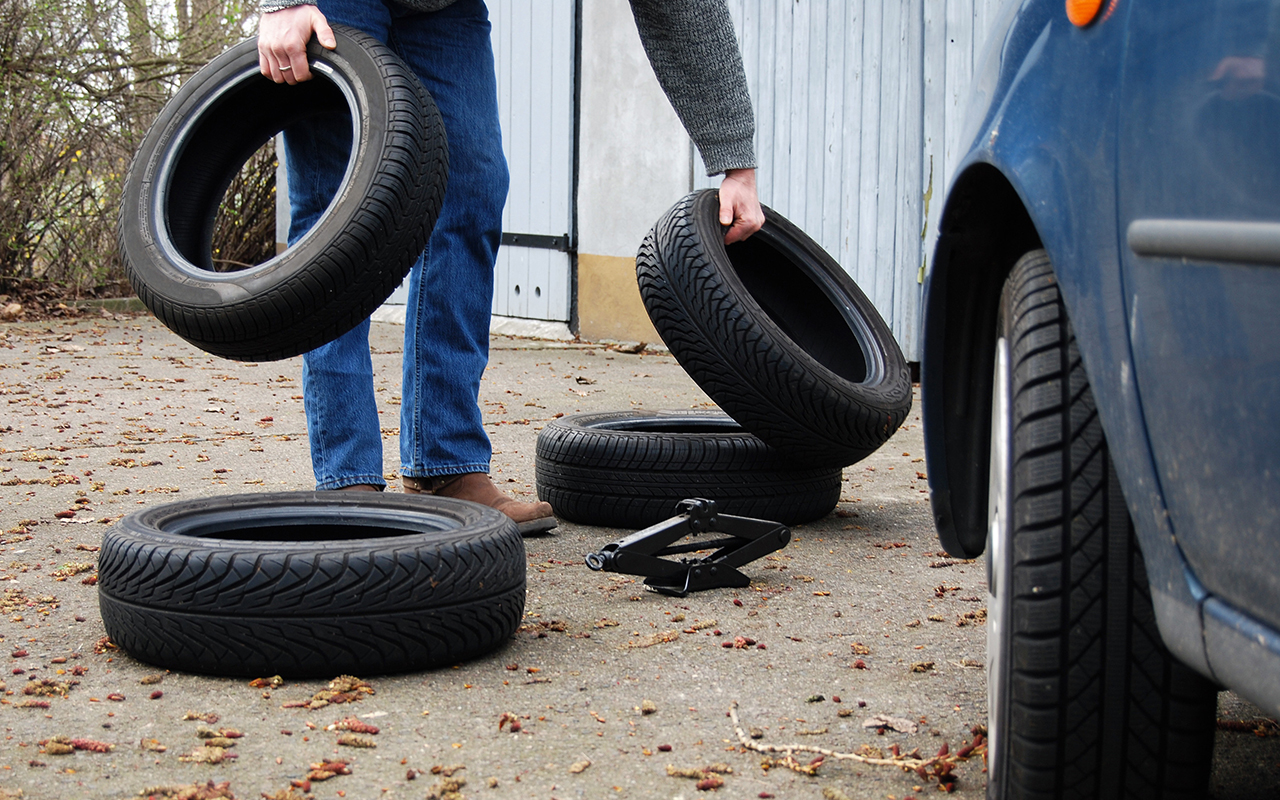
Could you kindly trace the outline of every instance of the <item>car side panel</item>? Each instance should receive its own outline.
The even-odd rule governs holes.
[[[1061,2],[1030,0],[1021,4],[989,44],[988,59],[978,77],[979,107],[970,109],[970,117],[983,120],[948,195],[934,267],[926,289],[923,409],[935,513],[944,545],[973,556],[979,508],[985,523],[985,481],[962,496],[954,487],[966,485],[955,449],[965,450],[971,465],[986,464],[987,442],[956,435],[956,399],[968,392],[962,412],[971,419],[989,415],[990,373],[981,374],[978,351],[994,345],[971,331],[995,329],[984,310],[990,298],[974,297],[968,286],[996,292],[1013,263],[989,257],[993,249],[974,242],[982,232],[983,193],[966,191],[967,182],[999,173],[1021,200],[1036,235],[1052,259],[1145,556],[1161,631],[1173,653],[1207,675],[1198,603],[1167,521],[1136,389],[1123,298],[1114,183],[1095,180],[1115,171],[1120,78],[1126,34],[1123,3],[1114,15],[1082,30],[1068,24]],[[986,385],[987,407],[976,408],[982,394],[973,384]]]
[[[1134,0],[1132,13],[1136,34],[1128,56],[1125,104],[1132,112],[1121,124],[1120,173],[1120,227],[1148,233],[1141,254],[1124,242],[1126,300],[1140,396],[1152,434],[1152,446],[1173,529],[1190,564],[1205,589],[1274,628],[1280,628],[1280,356],[1280,246],[1266,244],[1280,235],[1280,1],[1240,0],[1205,7],[1203,0]]]

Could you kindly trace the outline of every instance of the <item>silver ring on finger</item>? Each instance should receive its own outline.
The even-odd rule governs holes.
[[[283,65],[278,68],[278,69],[283,72],[284,71],[288,71],[293,69],[291,65]]]

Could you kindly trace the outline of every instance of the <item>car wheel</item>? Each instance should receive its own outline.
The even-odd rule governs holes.
[[[1050,262],[1044,251],[1035,251],[1020,259],[1004,287],[999,316],[993,396],[988,564],[988,797],[993,799],[1086,797],[1199,798],[1206,796],[1213,741],[1216,687],[1168,655],[1157,629],[1142,557]]]
[[[356,29],[335,25],[336,49],[327,51],[313,39],[307,50],[314,79],[294,86],[279,85],[262,76],[254,39],[232,47],[190,78],[158,115],[131,164],[123,189],[118,234],[124,268],[138,296],[165,325],[194,345],[217,356],[246,361],[275,360],[300,354],[338,337],[368,317],[397,287],[423,249],[437,218],[446,183],[447,149],[441,115],[423,85],[391,50]],[[215,264],[211,250],[214,222],[225,191],[246,160],[276,133],[298,122],[329,115],[350,117],[354,140],[344,178],[328,208],[306,235],[287,250],[259,265]]]
[[[820,246],[774,210],[765,208],[765,226],[748,240],[725,247],[718,217],[719,201],[716,191],[706,190],[685,197],[663,216],[645,238],[636,257],[640,293],[656,330],[687,372],[719,406],[747,430],[789,456],[816,466],[845,466],[864,458],[888,440],[904,420],[912,404],[910,373],[900,348],[873,305],[847,274]]]
[[[130,655],[163,668],[222,675],[282,675],[298,677],[391,673],[453,664],[497,648],[513,634],[523,614],[526,581],[524,545],[515,524],[499,512],[473,503],[446,498],[339,492],[303,492],[230,496],[170,503],[126,516],[105,534],[99,560],[99,604],[108,636]]]
[[[647,527],[677,514],[676,505],[685,498],[702,497],[715,500],[719,512],[795,524],[823,517],[838,504],[841,486],[841,468],[817,467],[789,460],[719,411],[622,411],[579,414],[555,420],[540,432],[537,441],[536,472],[539,497],[549,502],[560,516],[579,523],[625,528]]]

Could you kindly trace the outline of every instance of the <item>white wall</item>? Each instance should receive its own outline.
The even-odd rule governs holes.
[[[574,0],[489,0],[503,145],[510,171],[510,187],[501,227],[505,233],[563,236],[572,230],[573,122]],[[571,259],[564,250],[505,245],[499,248],[495,270],[494,315],[529,319],[569,321],[571,305]]]
[[[855,280],[885,318],[909,360],[919,360],[922,292],[946,186],[964,143],[959,141],[963,101],[974,66],[1000,0],[728,0],[741,46],[757,119],[756,148],[760,164],[759,183],[761,200],[801,227],[831,254]],[[698,176],[695,184],[709,187],[714,182]]]
[[[728,0],[739,39],[756,114],[761,199],[811,234],[850,273],[881,311],[910,360],[918,360],[923,280],[931,259],[945,190],[965,145],[959,137],[967,88],[989,31],[1006,0]],[[627,0],[582,0],[577,195],[578,305],[594,307],[598,335],[610,335],[600,323],[631,317],[618,331],[648,325],[626,265],[651,225],[691,188],[718,185],[719,178],[709,178],[653,74],[638,37]],[[514,172],[527,173],[531,211],[507,220],[523,233],[563,233],[563,211],[544,215],[537,188],[567,185],[568,99],[564,87],[520,111],[514,106],[530,100],[531,88],[516,86],[522,68],[505,60],[539,55],[535,19],[560,20],[547,29],[545,48],[561,55],[550,67],[560,88],[570,85],[562,64],[573,45],[566,18],[572,0],[491,0],[495,18],[495,48],[504,76],[504,132],[511,141],[543,142],[540,156],[522,145],[508,154]],[[533,272],[507,269],[499,281],[498,313],[562,320],[568,317],[568,280],[535,281]],[[515,136],[530,114],[552,107],[545,134]],[[548,286],[539,304],[513,292],[543,282]],[[568,255],[553,254],[565,262],[546,274],[568,276]],[[554,176],[547,172],[551,159],[543,150],[557,154]],[[550,194],[557,209],[564,190],[555,187]],[[516,32],[534,35],[521,49]],[[579,318],[586,330],[590,314]]]
[[[643,50],[627,0],[583,0],[582,23],[578,207],[579,253],[607,256],[633,257],[648,228],[673,204],[691,189],[691,143],[657,82]]]

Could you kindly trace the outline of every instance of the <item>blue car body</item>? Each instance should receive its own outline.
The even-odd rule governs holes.
[[[1084,28],[1069,23],[1062,0],[1025,0],[1006,4],[974,81],[964,157],[948,190],[935,257],[926,289],[922,373],[925,434],[934,513],[943,545],[956,556],[974,557],[985,549],[993,344],[1000,288],[1019,255],[1042,246],[1052,260],[1146,564],[1161,636],[1177,659],[1275,714],[1280,712],[1280,0],[1105,0],[1100,17]]]

